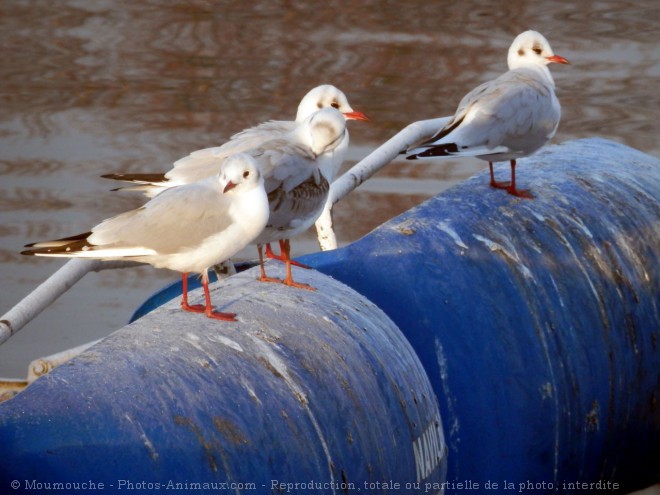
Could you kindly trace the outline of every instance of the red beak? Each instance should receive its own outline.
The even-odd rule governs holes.
[[[363,113],[358,111],[354,111],[352,112],[343,112],[344,117],[348,120],[352,120],[369,121],[368,117]]]
[[[564,64],[570,64],[570,62],[566,59],[565,58],[558,55],[552,55],[554,56],[546,57],[546,59],[550,62]]]
[[[236,185],[236,184],[231,181],[229,181],[226,185],[223,191],[223,193],[227,193],[227,192],[237,186]]]

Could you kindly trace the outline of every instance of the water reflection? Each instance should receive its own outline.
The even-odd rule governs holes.
[[[3,111],[0,119],[0,262],[4,283],[0,289],[0,314],[5,311],[62,263],[17,255],[25,242],[82,232],[106,217],[141,204],[141,197],[108,193],[112,185],[97,176],[108,171],[166,171],[174,160],[195,149],[217,144],[238,130],[271,118],[293,118],[299,99],[313,86],[330,81],[346,91],[353,106],[371,116],[370,124],[350,123],[353,163],[412,121],[450,114],[465,91],[506,70],[506,51],[515,34],[532,27],[546,35],[556,52],[570,59],[574,65],[552,68],[564,113],[556,141],[596,135],[611,138],[660,157],[656,114],[660,99],[654,85],[660,75],[659,26],[655,1],[548,2],[512,1],[493,6],[492,2],[382,2],[306,2],[272,1],[245,2],[93,1],[16,0],[0,6],[1,47],[0,84]],[[23,375],[28,359],[98,337],[123,324],[130,313],[148,293],[176,275],[148,268],[93,275],[0,350],[0,375]],[[427,198],[434,187],[445,187],[480,170],[484,164],[475,159],[441,164],[394,162],[371,184],[350,197],[335,210],[338,235],[343,242],[354,240],[389,218]],[[313,233],[294,245],[299,251],[315,249]]]

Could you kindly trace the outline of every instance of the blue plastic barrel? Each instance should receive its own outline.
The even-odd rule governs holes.
[[[84,492],[155,493],[174,491],[186,493],[382,493],[397,486],[402,491],[437,487],[446,477],[446,451],[437,399],[419,360],[399,330],[381,310],[348,287],[318,272],[307,271],[298,278],[319,288],[317,293],[257,282],[254,269],[230,278],[211,294],[219,310],[238,312],[239,322],[229,324],[179,310],[177,299],[122,329],[68,363],[43,376],[16,397],[0,405],[0,493]]]
[[[466,483],[478,484],[482,493],[594,493],[617,482],[620,494],[660,481],[660,340],[660,160],[622,145],[600,139],[586,139],[555,146],[518,163],[519,188],[530,188],[536,199],[520,199],[488,187],[487,173],[481,173],[383,225],[359,241],[337,251],[306,256],[300,260],[349,285],[382,308],[406,336],[421,359],[439,398],[449,450],[448,493],[465,493]],[[508,177],[508,163],[495,168],[499,179]]]
[[[487,174],[480,174],[387,223],[356,243],[335,251],[305,256],[301,260],[342,281],[378,305],[405,335],[421,361],[439,401],[449,453],[445,467],[436,417],[430,404],[418,400],[434,394],[415,392],[398,403],[388,395],[366,415],[382,409],[383,416],[373,416],[375,423],[400,424],[401,410],[423,409],[422,420],[407,420],[408,439],[381,445],[382,463],[377,471],[370,460],[360,473],[396,483],[402,469],[406,480],[427,476],[416,490],[414,485],[370,485],[368,493],[424,493],[425,482],[440,484],[447,466],[445,493],[624,493],[659,481],[660,436],[658,335],[660,327],[660,161],[627,147],[597,138],[557,145],[519,163],[519,186],[532,188],[535,200],[518,199],[487,186]],[[281,358],[295,357],[289,376],[315,376],[315,357],[345,347],[313,339],[317,331],[299,333],[317,317],[339,323],[360,315],[380,329],[381,323],[365,310],[326,312],[343,299],[323,282],[316,294],[252,282],[254,269],[221,284],[220,297],[231,295],[231,303],[220,310],[237,310],[250,322],[257,320],[277,348]],[[18,455],[28,439],[51,432],[35,409],[52,407],[54,395],[66,391],[62,416],[84,402],[85,395],[105,397],[97,388],[68,399],[71,379],[62,368],[0,408],[0,456],[26,461],[38,458]],[[166,370],[189,338],[188,319],[175,321],[182,327],[170,334],[171,318],[179,318],[175,301],[164,307],[165,321],[150,315],[111,337],[127,344],[113,348],[120,362],[136,353],[125,376],[145,375],[142,345],[160,345],[162,332],[167,332],[165,360],[153,358],[146,369]],[[418,384],[425,379],[395,328],[381,344],[372,346],[382,369]],[[342,405],[337,415],[316,420],[334,431],[346,431],[348,423],[376,429],[368,420],[337,419],[352,410]],[[263,357],[263,348],[244,340],[242,327],[235,333],[221,333],[226,346],[237,339],[242,349],[250,349],[248,364]],[[273,290],[301,306],[301,314],[292,318],[280,313],[270,295]],[[208,442],[195,426],[186,427],[202,446],[199,458],[225,444],[216,431]],[[341,405],[368,373],[355,373],[349,389],[337,385],[336,396]],[[141,400],[145,393],[126,383],[117,394],[117,384],[108,377],[103,386],[115,397],[131,390]],[[374,458],[370,442],[383,433],[368,431],[368,448],[354,452],[353,462]],[[75,369],[97,366],[97,349],[72,363]],[[142,314],[177,292],[172,288],[145,303]],[[318,285],[317,273],[296,269],[296,279]],[[151,451],[138,430],[124,446],[142,442],[141,456]],[[38,425],[37,433],[17,438],[18,425]],[[316,392],[329,387],[319,376],[304,393]],[[323,295],[325,303],[315,306],[314,315],[306,314],[307,303]],[[130,335],[136,328],[146,335],[138,346],[131,344]],[[244,458],[254,473],[265,456]],[[239,375],[243,360],[233,359],[229,377]],[[239,439],[246,438],[246,428],[234,414],[231,420],[241,426]],[[332,463],[336,480],[347,463]],[[3,465],[0,480],[5,486],[10,472]],[[365,358],[341,360],[351,368]],[[37,465],[46,467],[51,459],[45,453]],[[250,394],[231,404],[243,408]],[[281,344],[282,325],[291,331]],[[103,464],[100,456],[90,458],[90,465]],[[301,469],[307,465],[296,457],[292,464]],[[44,452],[47,442],[43,441],[33,452]],[[509,167],[501,165],[496,172],[505,176]],[[46,395],[42,389],[58,378]],[[269,270],[281,270],[281,266],[271,262]],[[72,428],[60,418],[61,430]],[[190,425],[209,424],[198,418]],[[136,473],[146,465],[135,462]],[[306,350],[290,352],[298,344]]]

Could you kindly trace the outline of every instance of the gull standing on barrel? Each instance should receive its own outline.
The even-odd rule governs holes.
[[[309,117],[284,139],[270,141],[249,153],[256,158],[263,171],[270,210],[270,216],[266,227],[256,240],[261,268],[261,280],[281,282],[287,285],[314,290],[310,286],[294,282],[291,274],[290,239],[311,227],[321,214],[327,200],[329,191],[329,181],[323,171],[332,166],[335,161],[335,154],[343,148],[348,136],[345,124],[346,120],[339,111],[329,107],[316,112]],[[284,280],[273,279],[266,276],[263,260],[262,245],[278,240],[282,249],[282,258],[286,265],[286,276]]]
[[[157,268],[165,268],[181,272],[183,285],[181,306],[183,310],[205,314],[210,318],[235,322],[235,314],[215,312],[211,303],[207,271],[210,267],[228,259],[253,241],[266,225],[269,214],[268,202],[261,171],[253,158],[243,153],[227,157],[215,175],[201,181],[170,189],[152,199],[143,206],[103,221],[88,232],[64,239],[28,244],[22,254],[39,256],[89,258],[105,260],[126,260],[148,263]],[[201,273],[206,305],[190,305],[188,301],[187,272]]]
[[[547,66],[551,63],[569,64],[566,59],[554,53],[544,36],[537,32],[529,30],[517,36],[509,49],[507,59],[509,71],[495,79],[479,86],[468,93],[460,102],[452,119],[430,139],[409,148],[407,159],[442,157],[475,156],[489,162],[490,186],[505,189],[512,195],[527,198],[534,197],[529,191],[517,189],[515,171],[516,159],[530,155],[542,147],[555,135],[560,119],[560,105],[555,93],[554,81]],[[510,161],[511,183],[494,181],[493,162]]]
[[[127,182],[135,185],[116,190],[143,191],[146,196],[153,197],[168,188],[197,181],[217,173],[218,163],[231,154],[248,151],[274,139],[285,139],[304,121],[320,109],[336,108],[346,120],[369,120],[364,113],[353,110],[343,92],[332,85],[321,85],[308,92],[299,104],[295,121],[268,121],[242,131],[234,135],[224,145],[197,150],[175,162],[172,169],[166,173],[108,174],[102,176],[105,178]],[[323,172],[329,182],[333,181],[343,162],[349,143],[348,130],[346,136],[333,156],[335,160],[327,166]]]
[[[317,87],[309,91],[301,101],[298,107],[295,121],[268,121],[240,132],[231,137],[229,141],[222,146],[231,149],[238,147],[243,151],[261,144],[271,139],[283,137],[295,130],[297,126],[318,110],[331,107],[339,110],[346,120],[369,121],[368,117],[362,112],[353,110],[343,92],[334,86],[326,84]],[[348,130],[346,130],[346,136],[341,145],[334,153],[334,161],[322,171],[330,183],[334,180],[344,160],[349,144]],[[187,157],[176,163],[181,162],[180,166],[190,165]]]
[[[251,150],[275,139],[285,139],[293,133],[300,124],[320,109],[329,108],[337,109],[346,120],[354,120],[369,121],[363,112],[353,110],[343,92],[334,86],[326,84],[316,87],[308,92],[299,104],[295,121],[280,121],[272,120],[244,130],[231,137],[229,141],[220,146],[197,150],[175,162],[172,169],[168,173],[144,174],[107,174],[102,177],[131,183],[135,185],[117,189],[131,191],[143,191],[146,196],[152,197],[169,188],[203,179],[216,173],[218,165],[225,158],[231,154]],[[344,137],[332,153],[332,160],[326,160],[321,172],[330,184],[335,178],[344,161],[349,144],[349,134],[346,128]],[[284,241],[280,241],[281,254],[277,256],[271,251],[269,242],[266,245],[266,257],[286,261]],[[290,260],[289,263],[300,265]]]

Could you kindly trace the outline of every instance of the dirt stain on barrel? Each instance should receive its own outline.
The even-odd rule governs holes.
[[[209,466],[213,472],[217,472],[218,468],[217,462],[214,455],[214,447],[212,443],[205,438],[201,428],[188,418],[180,415],[176,415],[173,417],[175,424],[186,427],[193,433],[203,450]]]
[[[248,440],[243,434],[238,426],[227,419],[218,417],[217,416],[213,418],[213,423],[215,428],[219,432],[230,442],[234,444],[247,444]]]

